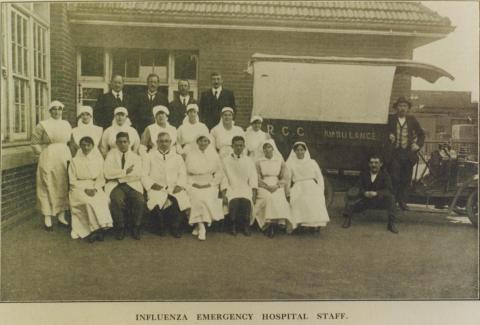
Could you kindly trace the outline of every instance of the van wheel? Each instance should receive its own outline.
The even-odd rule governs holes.
[[[467,201],[467,213],[468,217],[474,226],[478,228],[478,220],[479,216],[478,211],[478,190],[476,190],[470,194]]]
[[[328,177],[325,177],[324,180],[324,191],[326,207],[328,208],[332,205],[334,198],[334,192],[332,184]]]

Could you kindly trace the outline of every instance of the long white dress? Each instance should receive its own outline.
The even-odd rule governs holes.
[[[233,153],[232,144],[231,142],[234,136],[240,136],[244,137],[245,133],[241,127],[234,125],[229,129],[224,128],[222,120],[220,123],[211,130],[211,135],[212,141],[211,145],[216,148],[219,155],[221,159],[223,159]]]
[[[256,162],[257,171],[259,178],[259,185],[257,199],[254,209],[254,216],[260,228],[264,229],[267,223],[278,223],[283,224],[288,223],[289,230],[293,229],[295,225],[295,222],[292,217],[289,204],[286,198],[286,188],[288,181],[287,173],[285,164],[282,158],[274,155],[271,159],[265,158],[264,156]],[[262,183],[272,186],[280,185],[281,187],[275,190],[273,193],[262,187]]]
[[[209,135],[209,131],[205,124],[198,121],[197,119],[196,123],[190,123],[187,116],[183,121],[182,125],[178,128],[177,133],[177,152],[180,154],[186,154],[190,150],[196,146],[195,141],[199,135]]]
[[[72,133],[72,138],[71,145],[72,149],[75,154],[79,151],[79,143],[82,138],[88,136],[93,139],[94,145],[94,149],[99,150],[101,140],[103,133],[103,128],[98,126],[94,125],[92,120],[89,124],[85,124],[79,119],[77,127],[73,128]]]
[[[34,151],[40,154],[38,162],[36,178],[37,205],[43,215],[50,216],[54,216],[69,209],[68,194],[67,164],[71,159],[71,153],[67,143],[71,138],[72,130],[70,124],[64,120],[49,119],[39,122],[32,135],[32,146]]]
[[[201,222],[205,222],[209,225],[214,221],[222,220],[224,216],[222,203],[222,199],[218,197],[219,190],[219,186],[224,176],[220,159],[214,149],[209,145],[206,150],[202,152],[197,146],[188,151],[186,156],[187,182],[187,191],[190,197],[191,205],[191,210],[188,223],[193,224]],[[210,185],[210,187],[202,188],[197,188],[192,186],[193,184],[202,185]]]
[[[269,134],[260,130],[256,131],[255,132],[251,126],[247,128],[245,133],[246,147],[249,156],[255,161],[262,155],[262,146],[264,142],[270,138]]]
[[[108,199],[103,189],[105,182],[104,174],[103,170],[104,166],[104,161],[98,150],[92,150],[87,156],[80,150],[73,159],[69,167],[70,195],[70,202],[72,219],[72,223],[71,237],[75,239],[78,238],[84,238],[94,231],[103,228],[111,228],[113,223],[108,204]],[[95,194],[92,198],[85,193],[85,189],[97,189]]]
[[[290,190],[290,203],[292,216],[297,226],[312,227],[318,227],[325,226],[330,219],[327,212],[324,193],[324,183],[323,176],[316,161],[311,159],[307,150],[303,159],[298,159],[293,151],[286,162],[293,185]]]

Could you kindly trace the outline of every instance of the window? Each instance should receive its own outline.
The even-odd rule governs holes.
[[[187,51],[176,51],[174,56],[175,68],[175,74],[174,78],[178,79],[197,80],[197,66],[198,56],[195,52]]]
[[[116,48],[96,49],[94,56],[92,48],[81,48],[77,53],[78,66],[83,66],[78,71],[79,91],[78,104],[87,103],[94,104],[98,96],[93,94],[91,90],[98,92],[102,89],[107,91],[111,75],[120,75],[124,77],[125,84],[124,91],[133,94],[146,89],[146,79],[149,74],[154,73],[158,75],[160,80],[159,91],[166,94],[171,101],[174,97],[177,90],[178,79],[188,79],[190,83],[191,94],[196,98],[198,91],[198,50],[179,50],[171,51],[163,49],[138,49]],[[86,76],[83,67],[93,67],[96,63],[92,61],[101,62],[102,67],[96,69],[95,76]]]
[[[167,82],[168,76],[168,64],[169,56],[167,51],[161,50],[149,50],[127,49],[114,49],[112,52],[112,75],[118,74],[130,79],[136,79],[139,81],[145,81],[148,75],[152,73],[159,75],[161,83]]]
[[[81,65],[81,76],[95,76],[102,77],[104,74],[104,53],[102,48],[86,47],[81,49],[81,58],[82,56]]]
[[[1,7],[2,22],[1,55],[2,64],[1,68],[2,72],[1,93],[2,117],[2,142],[6,144],[29,140],[33,129],[38,122],[45,118],[45,113],[49,97],[49,86],[50,82],[48,57],[49,53],[49,26],[45,22],[44,16],[49,16],[49,3],[40,3],[35,5],[5,4]],[[38,8],[39,12],[35,12]]]

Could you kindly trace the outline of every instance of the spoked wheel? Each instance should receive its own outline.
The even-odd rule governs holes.
[[[324,180],[324,189],[325,201],[327,208],[329,208],[333,202],[334,198],[334,192],[332,184],[328,177],[325,177]]]
[[[479,216],[478,211],[478,189],[477,189],[471,193],[468,198],[466,208],[468,217],[472,223],[475,227],[478,227],[478,220]]]

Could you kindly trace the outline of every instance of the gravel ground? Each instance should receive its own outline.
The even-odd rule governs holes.
[[[120,242],[110,236],[102,243],[89,244],[85,241],[69,239],[68,231],[57,227],[53,233],[43,232],[39,218],[33,218],[3,232],[1,252],[1,301],[117,300],[268,300],[396,299],[475,299],[478,294],[478,243],[477,230],[467,223],[455,223],[445,215],[422,209],[399,214],[398,235],[386,231],[386,219],[379,211],[372,211],[356,216],[350,229],[341,228],[341,198],[337,197],[330,212],[332,220],[319,236],[311,234],[283,235],[270,239],[255,231],[249,239],[240,234],[236,237],[222,233],[208,233],[206,242],[200,242],[187,232],[181,239],[145,233],[141,241],[136,241],[129,237]]]

